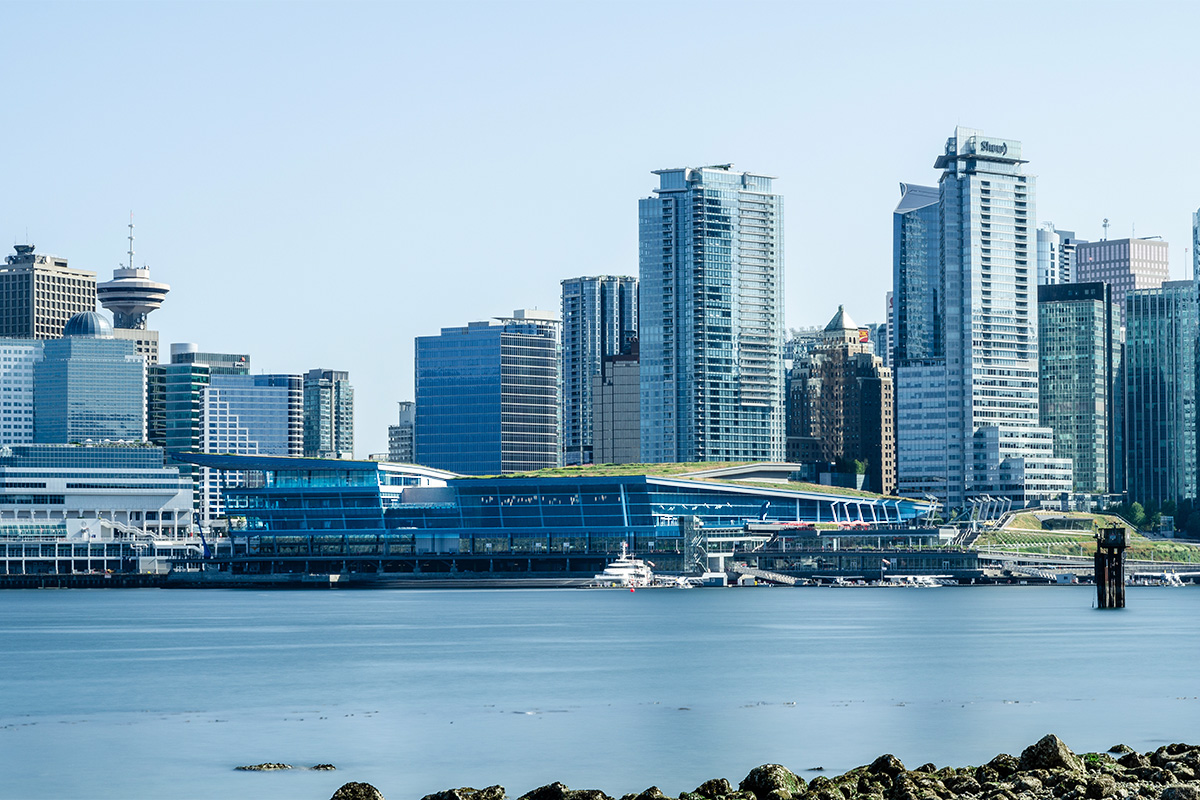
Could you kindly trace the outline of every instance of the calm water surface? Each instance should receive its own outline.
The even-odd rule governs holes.
[[[1093,611],[1093,590],[1082,586],[935,589],[708,589],[688,591],[373,591],[291,592],[117,590],[0,592],[0,798],[274,798],[325,800],[348,779],[372,782],[391,800],[413,800],[450,786],[503,784],[512,798],[553,779],[618,795],[656,784],[672,795],[719,775],[737,781],[756,764],[778,761],[801,773],[817,765],[837,773],[890,751],[911,765],[981,763],[999,752],[1016,752],[1049,731],[1060,734],[1076,751],[1103,750],[1120,741],[1144,750],[1169,741],[1200,742],[1200,589],[1130,588],[1126,611]],[[238,773],[233,766],[264,761],[337,764],[338,772]]]

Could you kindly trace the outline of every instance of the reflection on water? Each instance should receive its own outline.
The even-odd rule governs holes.
[[[415,799],[448,786],[504,784],[512,797],[553,779],[618,795],[656,784],[676,795],[718,775],[737,781],[756,764],[777,761],[801,772],[816,765],[838,772],[892,751],[908,763],[979,764],[1001,751],[1014,752],[1052,730],[1078,750],[1103,750],[1121,740],[1143,751],[1167,741],[1200,741],[1200,589],[1130,589],[1127,610],[1096,612],[1087,587],[960,588],[956,589],[708,589],[689,591],[343,591],[279,592],[123,590],[6,592],[1,595],[0,644],[6,676],[0,712],[1,797],[180,797],[327,798],[345,780],[369,780],[390,797]],[[339,772],[239,773],[233,766],[266,761],[338,764]]]

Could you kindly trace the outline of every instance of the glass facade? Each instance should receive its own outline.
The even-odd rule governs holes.
[[[1122,346],[1119,308],[1111,300],[1111,288],[1104,283],[1066,284],[1039,286],[1038,296],[1039,344],[1039,403],[1041,424],[1054,432],[1054,456],[1073,461],[1073,491],[1092,495],[1120,492],[1115,460],[1122,455],[1116,406],[1123,401],[1120,377]]]
[[[34,436],[34,365],[43,358],[42,342],[37,340],[6,339],[0,342],[0,420],[0,445],[6,445],[33,442]]]
[[[44,357],[33,369],[36,404],[34,418],[34,441],[41,443],[72,443],[89,441],[145,441],[146,435],[145,361],[135,351],[134,342],[109,337],[69,336],[44,342]]]
[[[593,405],[604,357],[629,352],[637,335],[637,278],[601,276],[575,278],[562,281],[562,450],[564,464],[593,463]]]
[[[552,316],[520,311],[513,318],[471,323],[466,327],[444,328],[439,336],[417,337],[415,364],[416,401],[415,460],[422,465],[469,475],[484,475],[528,471],[557,466],[560,458],[559,411],[559,323]]]
[[[1200,334],[1200,305],[1196,284],[1191,281],[1166,282],[1159,289],[1135,290],[1126,295],[1127,334],[1126,343],[1127,484],[1130,500],[1143,503],[1197,498],[1197,430],[1196,419],[1197,341]]]
[[[1075,283],[1074,272],[1076,249],[1080,241],[1076,239],[1074,231],[1057,230],[1052,223],[1048,222],[1039,226],[1037,230],[1037,275],[1038,285],[1051,285]]]
[[[772,192],[772,177],[734,172],[725,165],[656,171],[661,181],[655,197],[639,200],[639,251],[640,281],[639,336],[641,380],[641,458],[647,462],[738,461],[779,461],[784,457],[785,429],[783,358],[783,198]]]
[[[303,380],[303,417],[304,455],[313,458],[353,459],[354,443],[354,394],[347,372],[323,369],[315,369],[305,373]]]
[[[1074,281],[1079,283],[1092,282],[1108,283],[1112,288],[1113,301],[1125,312],[1126,308],[1125,298],[1128,292],[1142,289],[1159,288],[1169,277],[1169,247],[1166,241],[1146,239],[1107,240],[1095,242],[1080,242],[1076,248],[1075,257]],[[1126,321],[1123,315],[1122,324]]]
[[[895,350],[891,358],[894,365],[907,365],[914,362],[923,362],[944,357],[941,318],[940,232],[939,223],[939,192],[938,188],[901,183],[901,200],[893,214],[893,296],[892,301]]]

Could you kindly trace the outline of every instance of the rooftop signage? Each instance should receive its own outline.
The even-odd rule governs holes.
[[[1021,145],[1020,141],[998,139],[979,136],[971,136],[963,143],[961,149],[961,155],[974,155],[997,158],[1008,160],[1021,160]]]

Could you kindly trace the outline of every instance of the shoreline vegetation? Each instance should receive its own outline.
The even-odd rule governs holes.
[[[1200,745],[1170,744],[1142,754],[1123,744],[1114,745],[1107,753],[1076,754],[1055,735],[1049,734],[1023,750],[1018,758],[1004,753],[979,766],[937,768],[932,762],[909,770],[890,753],[836,777],[820,775],[807,781],[784,766],[771,763],[754,768],[736,787],[726,778],[713,778],[678,796],[678,800],[959,800],[1200,800]],[[516,800],[675,800],[655,786],[616,799],[598,789],[571,789],[557,781],[521,795]],[[505,788],[497,785],[479,789],[463,787],[426,795],[422,800],[509,800]],[[380,790],[368,783],[350,782],[339,788],[329,800],[385,800]]]

